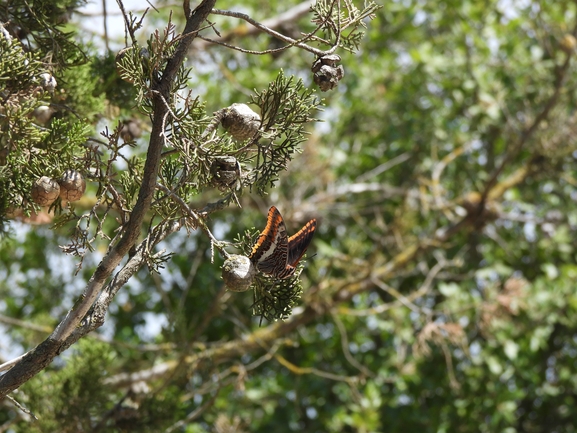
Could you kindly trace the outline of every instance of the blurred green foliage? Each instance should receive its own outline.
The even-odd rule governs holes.
[[[283,212],[291,233],[310,217],[319,218],[319,228],[302,275],[303,303],[285,323],[262,323],[251,317],[252,295],[225,292],[219,274],[220,256],[211,261],[211,242],[198,231],[174,235],[161,245],[175,254],[159,275],[143,269],[118,294],[105,324],[106,343],[84,342],[12,396],[42,419],[36,424],[20,419],[21,413],[7,403],[0,409],[0,423],[11,423],[14,431],[66,431],[64,424],[81,431],[148,431],[223,432],[227,431],[276,432],[576,432],[577,315],[575,230],[577,226],[575,160],[577,154],[575,49],[577,45],[577,6],[572,2],[448,1],[386,2],[368,25],[358,53],[340,52],[346,75],[334,92],[323,94],[325,108],[302,149],[265,198],[246,193],[240,199],[243,208],[212,213],[209,224],[219,239],[232,240],[259,221],[272,203]],[[26,323],[52,327],[76,298],[96,259],[87,259],[78,276],[59,285],[58,244],[66,243],[70,232],[33,229],[0,244],[0,314]],[[206,103],[208,113],[236,102],[243,103],[278,77],[279,70],[302,77],[305,86],[312,86],[312,55],[293,48],[279,55],[254,56],[204,45],[202,57],[195,51],[189,85]],[[11,344],[28,351],[48,333],[1,321]],[[242,9],[261,21],[289,8],[286,2],[243,2]],[[263,35],[233,39],[234,44],[255,50],[271,47],[272,38]],[[208,188],[194,191],[195,208],[216,200],[221,196]],[[215,15],[215,27],[225,33],[241,23]],[[312,30],[311,15],[300,18],[296,32]],[[147,373],[146,379],[119,381],[120,373]],[[49,406],[62,408],[63,415],[78,414],[73,421],[50,414]],[[97,100],[80,109],[92,122]],[[241,9],[240,3],[221,2],[219,8]],[[132,423],[118,424],[122,410]],[[147,392],[138,391],[139,381],[146,382]],[[132,148],[138,157],[144,146]]]

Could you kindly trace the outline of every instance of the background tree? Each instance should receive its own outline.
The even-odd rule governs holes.
[[[0,415],[5,426],[16,431],[375,431],[575,431],[575,254],[572,241],[575,228],[574,130],[575,78],[572,68],[577,36],[576,5],[572,2],[442,2],[388,2],[379,8],[357,55],[344,50],[355,46],[356,35],[338,42],[346,75],[325,100],[325,111],[318,113],[306,87],[313,87],[310,66],[318,55],[295,48],[260,56],[196,41],[187,51],[196,68],[188,76],[170,67],[185,38],[171,39],[177,30],[153,33],[147,44],[135,37],[120,63],[121,73],[132,85],[100,72],[93,74],[93,97],[123,119],[95,148],[78,139],[78,146],[91,157],[70,168],[84,170],[94,202],[62,210],[60,230],[24,230],[3,241],[2,316],[10,346],[37,350],[5,372],[0,384],[5,391],[26,371],[47,366],[41,362],[77,341],[73,348],[11,395],[40,419],[32,424],[8,399]],[[238,240],[246,253],[257,228],[262,228],[270,204],[280,208],[292,233],[312,216],[320,221],[312,252],[301,277],[303,296],[287,320],[270,323],[251,316],[254,296],[225,291],[218,268],[223,260],[210,250],[234,251],[218,240]],[[240,143],[215,126],[220,116],[206,115],[235,103],[249,103],[266,120],[263,101],[294,74],[303,78],[305,86],[289,88],[307,108],[306,118],[321,117],[295,161],[288,163],[296,146],[279,155],[265,152],[283,148],[290,123],[273,116],[275,127],[259,129],[260,139]],[[330,22],[343,29],[351,15],[345,1],[340,19],[322,21],[339,3],[322,3],[316,15],[299,6],[281,13],[273,2],[243,4],[250,17],[311,46],[337,40],[334,26],[309,36],[317,26]],[[254,33],[235,18],[212,14],[200,36],[253,51],[278,48],[278,39],[266,32]],[[245,175],[219,194],[210,168],[215,160],[232,152]],[[143,114],[152,116],[150,132],[126,147],[120,132],[134,118],[134,100]],[[77,277],[55,246],[69,244],[68,252],[95,251],[85,255]],[[128,20],[133,28],[168,20],[168,9],[158,5],[158,13]],[[112,57],[89,56],[88,70],[102,71],[113,66]],[[143,153],[150,157],[156,139],[158,173],[147,179]],[[114,100],[122,88],[134,97],[128,105]],[[46,340],[48,334],[76,301],[67,320]],[[88,281],[87,296],[80,301],[78,280]],[[47,160],[55,178],[67,167]],[[174,88],[158,87],[173,70]],[[169,233],[181,227],[191,229],[188,237]],[[112,280],[112,272],[126,254],[128,258]],[[86,333],[102,323],[108,313],[101,333]],[[90,114],[66,103],[84,119]],[[191,27],[197,12],[186,21],[187,32]],[[139,211],[145,223],[133,223]]]

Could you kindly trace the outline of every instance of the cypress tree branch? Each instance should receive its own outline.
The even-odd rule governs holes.
[[[109,251],[100,263],[88,283],[80,300],[48,338],[22,358],[16,365],[0,378],[0,399],[33,377],[49,365],[54,358],[82,336],[75,334],[73,338],[69,339],[100,295],[106,281],[124,257],[135,244],[138,238],[144,217],[150,208],[155,189],[162,150],[165,143],[164,128],[169,109],[164,102],[169,100],[171,85],[184,61],[185,55],[191,43],[217,1],[215,0],[205,0],[193,11],[187,19],[183,35],[179,40],[176,51],[167,64],[159,81],[153,84],[153,115],[152,130],[144,170],[144,176],[137,200],[123,234],[117,245]]]

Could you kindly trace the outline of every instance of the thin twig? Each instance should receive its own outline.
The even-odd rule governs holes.
[[[215,401],[218,396],[219,392],[217,390],[210,399],[190,413],[183,419],[174,424],[170,427],[165,430],[165,433],[170,433],[187,425],[191,421],[195,419],[201,415],[205,411],[214,404]]]
[[[231,11],[213,9],[212,13],[214,14],[233,17],[246,21],[255,27],[283,41],[292,46],[296,46],[306,50],[320,57],[324,56],[333,52],[335,50],[323,51],[318,49],[282,34],[272,29],[265,26],[243,13]]]
[[[338,316],[334,310],[331,311],[331,315],[338,329],[341,336],[341,348],[346,360],[354,367],[368,377],[375,377],[375,374],[355,359],[350,352],[348,339],[346,329],[343,323]]]
[[[133,30],[130,22],[128,19],[128,14],[127,14],[123,4],[122,0],[116,0],[120,10],[121,10],[122,14],[125,24],[125,35],[129,33],[132,41],[132,45],[135,46],[137,45],[137,40]],[[126,41],[127,43],[127,39],[125,36]]]
[[[366,181],[377,176],[399,164],[404,162],[411,158],[412,154],[411,152],[405,152],[379,165],[373,169],[366,172],[359,176],[355,179],[355,183],[361,183]]]
[[[198,38],[208,42],[220,45],[225,47],[231,49],[248,54],[254,55],[258,55],[275,54],[286,50],[292,46],[292,44],[287,45],[279,48],[263,50],[259,51],[246,49],[236,46],[227,43],[216,39],[213,39],[200,35],[199,34]]]
[[[211,241],[211,244],[214,245],[225,258],[229,258],[229,254],[224,248],[224,243],[216,239],[208,227],[203,219],[195,212],[190,208],[186,202],[171,190],[163,185],[157,183],[157,188],[161,190],[167,194],[171,197],[178,203],[188,216],[192,218],[197,226],[199,226],[207,235]]]
[[[104,39],[106,51],[108,52],[110,51],[109,40],[107,22],[107,18],[108,14],[107,13],[106,0],[101,0],[102,6],[103,27],[104,35]]]
[[[313,367],[300,367],[289,361],[285,358],[275,353],[274,357],[278,362],[294,374],[299,375],[304,375],[311,374],[331,380],[344,382],[351,383],[357,382],[358,378],[355,376],[349,376],[339,375],[321,370]]]
[[[6,396],[18,409],[30,416],[35,420],[37,421],[38,419],[31,411],[23,406],[12,397],[8,395],[9,396]]]
[[[29,322],[13,318],[0,314],[0,322],[7,324],[13,325],[38,332],[47,333],[51,332],[53,328],[43,325],[38,325],[30,323]]]
[[[406,297],[397,291],[397,290],[381,281],[377,278],[373,277],[372,282],[379,288],[395,298],[402,304],[409,308],[412,311],[420,314],[424,311],[429,312],[429,309],[422,309],[417,306]]]

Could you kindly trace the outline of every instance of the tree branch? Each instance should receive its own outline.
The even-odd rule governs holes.
[[[50,337],[33,350],[12,360],[0,365],[0,372],[12,368],[0,380],[0,399],[10,391],[3,394],[4,390],[10,388],[14,389],[31,378],[37,373],[36,366],[38,362],[45,363],[43,368],[49,364],[53,357],[65,350],[81,338],[98,327],[102,326],[106,312],[115,295],[140,268],[145,262],[149,250],[172,233],[179,230],[183,224],[175,222],[159,227],[138,245],[134,254],[103,290],[90,314],[79,324],[65,341],[59,343]],[[60,350],[51,358],[47,359],[55,350]]]
[[[298,40],[296,40],[280,33],[260,23],[243,13],[224,10],[213,10],[211,13],[219,15],[228,16],[244,20],[259,30],[269,34],[274,37],[292,46],[296,46],[306,50],[320,57],[330,54],[334,51],[334,48],[327,51],[323,51],[308,45]],[[303,39],[308,39],[308,35]]]
[[[313,1],[308,0],[299,4],[271,19],[263,20],[261,25],[269,29],[275,30],[283,26],[284,23],[293,23],[310,12]],[[226,43],[237,37],[253,36],[260,33],[262,30],[255,26],[248,27],[244,25],[241,25],[222,36],[217,37],[208,42],[205,40],[196,40],[191,47],[192,49],[201,51],[210,47],[214,43],[218,44],[222,43]]]
[[[88,283],[81,298],[49,337],[26,355],[10,370],[0,378],[0,399],[47,367],[55,357],[88,332],[94,328],[79,325],[100,295],[105,282],[136,242],[139,236],[143,220],[150,207],[155,189],[162,150],[165,143],[164,126],[168,110],[162,99],[169,100],[171,84],[183,62],[187,51],[193,39],[215,4],[217,0],[204,0],[188,17],[183,34],[173,55],[169,60],[159,82],[153,84],[153,123],[142,183],[137,200],[123,234],[117,245],[109,251],[98,266]],[[94,324],[99,326],[100,320],[104,321],[105,310],[94,308],[100,315]],[[126,273],[129,279],[135,271]],[[119,281],[120,272],[115,281]]]

